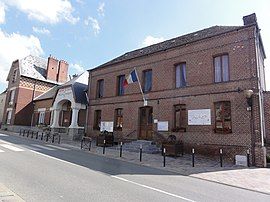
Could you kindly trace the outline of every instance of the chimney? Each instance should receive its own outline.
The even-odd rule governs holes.
[[[243,17],[243,21],[245,26],[250,25],[257,25],[257,21],[256,14],[254,13]]]
[[[57,81],[57,77],[58,65],[59,62],[58,59],[50,55],[48,58],[47,69],[47,80],[56,81]]]
[[[63,60],[60,60],[59,65],[57,77],[57,81],[60,83],[65,83],[67,81],[68,75],[68,66],[69,66],[67,62]]]

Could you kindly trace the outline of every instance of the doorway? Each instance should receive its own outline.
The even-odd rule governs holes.
[[[153,126],[153,107],[148,106],[146,107],[141,107],[139,110],[139,134],[138,139],[143,140],[152,140]]]

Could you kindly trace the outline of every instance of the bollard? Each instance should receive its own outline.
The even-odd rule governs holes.
[[[81,143],[81,150],[83,148],[83,144],[84,138],[82,138]]]
[[[20,128],[19,136],[21,136],[21,130]]]
[[[43,140],[43,131],[41,134],[41,140]]]
[[[60,144],[61,140],[61,136],[59,134],[58,136],[58,144]]]
[[[164,148],[163,151],[163,167],[165,167],[166,163],[166,148]]]
[[[38,139],[38,134],[39,132],[37,130],[36,135],[36,139]]]
[[[25,136],[25,130],[23,130],[23,136]]]
[[[89,152],[91,149],[91,144],[92,140],[90,140],[89,143]],[[60,136],[59,137],[60,139]]]
[[[31,133],[31,138],[33,138],[34,132],[33,130]]]
[[[224,150],[220,149],[220,167],[223,167],[223,151]]]
[[[120,144],[120,157],[122,157],[122,141]]]
[[[140,163],[142,160],[142,145],[140,145]]]
[[[192,152],[192,167],[196,166],[195,165],[195,149],[193,147]]]
[[[103,154],[105,154],[106,141],[107,140],[104,140],[103,149]]]
[[[53,142],[54,144],[55,134],[53,134],[52,140],[52,144]]]
[[[29,137],[30,131],[28,129],[27,136],[28,137]]]
[[[48,142],[49,136],[49,134],[46,134],[46,142]]]
[[[247,153],[247,166],[250,167],[250,150],[248,148]]]

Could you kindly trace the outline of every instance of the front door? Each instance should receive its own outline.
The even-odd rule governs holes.
[[[153,122],[153,108],[151,107],[143,107],[141,108],[140,109],[140,113],[139,111],[140,116],[139,127],[139,135],[138,139],[145,140],[152,140]]]

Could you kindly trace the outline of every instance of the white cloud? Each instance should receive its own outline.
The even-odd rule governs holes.
[[[148,46],[161,42],[165,40],[163,37],[159,37],[158,39],[158,37],[154,37],[149,35],[150,36],[148,36],[143,40],[142,45],[143,46]]]
[[[103,2],[101,3],[100,3],[97,10],[99,15],[101,16],[105,16],[105,11],[104,6],[105,8],[105,3]]]
[[[74,64],[70,64],[70,68],[74,69],[76,72],[76,73],[80,74],[80,73],[84,72],[84,68],[80,65],[76,63]]]
[[[90,17],[88,17],[85,21],[84,19],[84,23],[87,27],[91,21],[91,25],[94,31],[95,35],[99,34],[100,30],[100,27],[98,22],[97,19]]]
[[[40,42],[38,38],[32,35],[28,36],[17,34],[19,33],[14,33],[10,34],[6,33],[0,29],[0,39],[1,43],[0,50],[0,83],[6,83],[6,79],[11,65],[14,60],[23,58],[24,57],[30,54],[39,56],[43,54],[43,50],[41,46]]]
[[[1,1],[0,3],[0,24],[6,23],[5,22],[5,6]]]
[[[27,14],[29,19],[34,19],[42,22],[45,23],[55,24],[60,22],[64,20],[69,22],[73,24],[77,23],[79,21],[79,17],[73,17],[72,13],[74,9],[71,4],[69,0],[45,0],[47,1],[41,0],[4,0],[5,4],[9,6],[13,6],[17,8],[19,10]]]
[[[50,35],[50,31],[47,29],[46,28],[32,27],[33,31],[36,33],[41,34]]]

